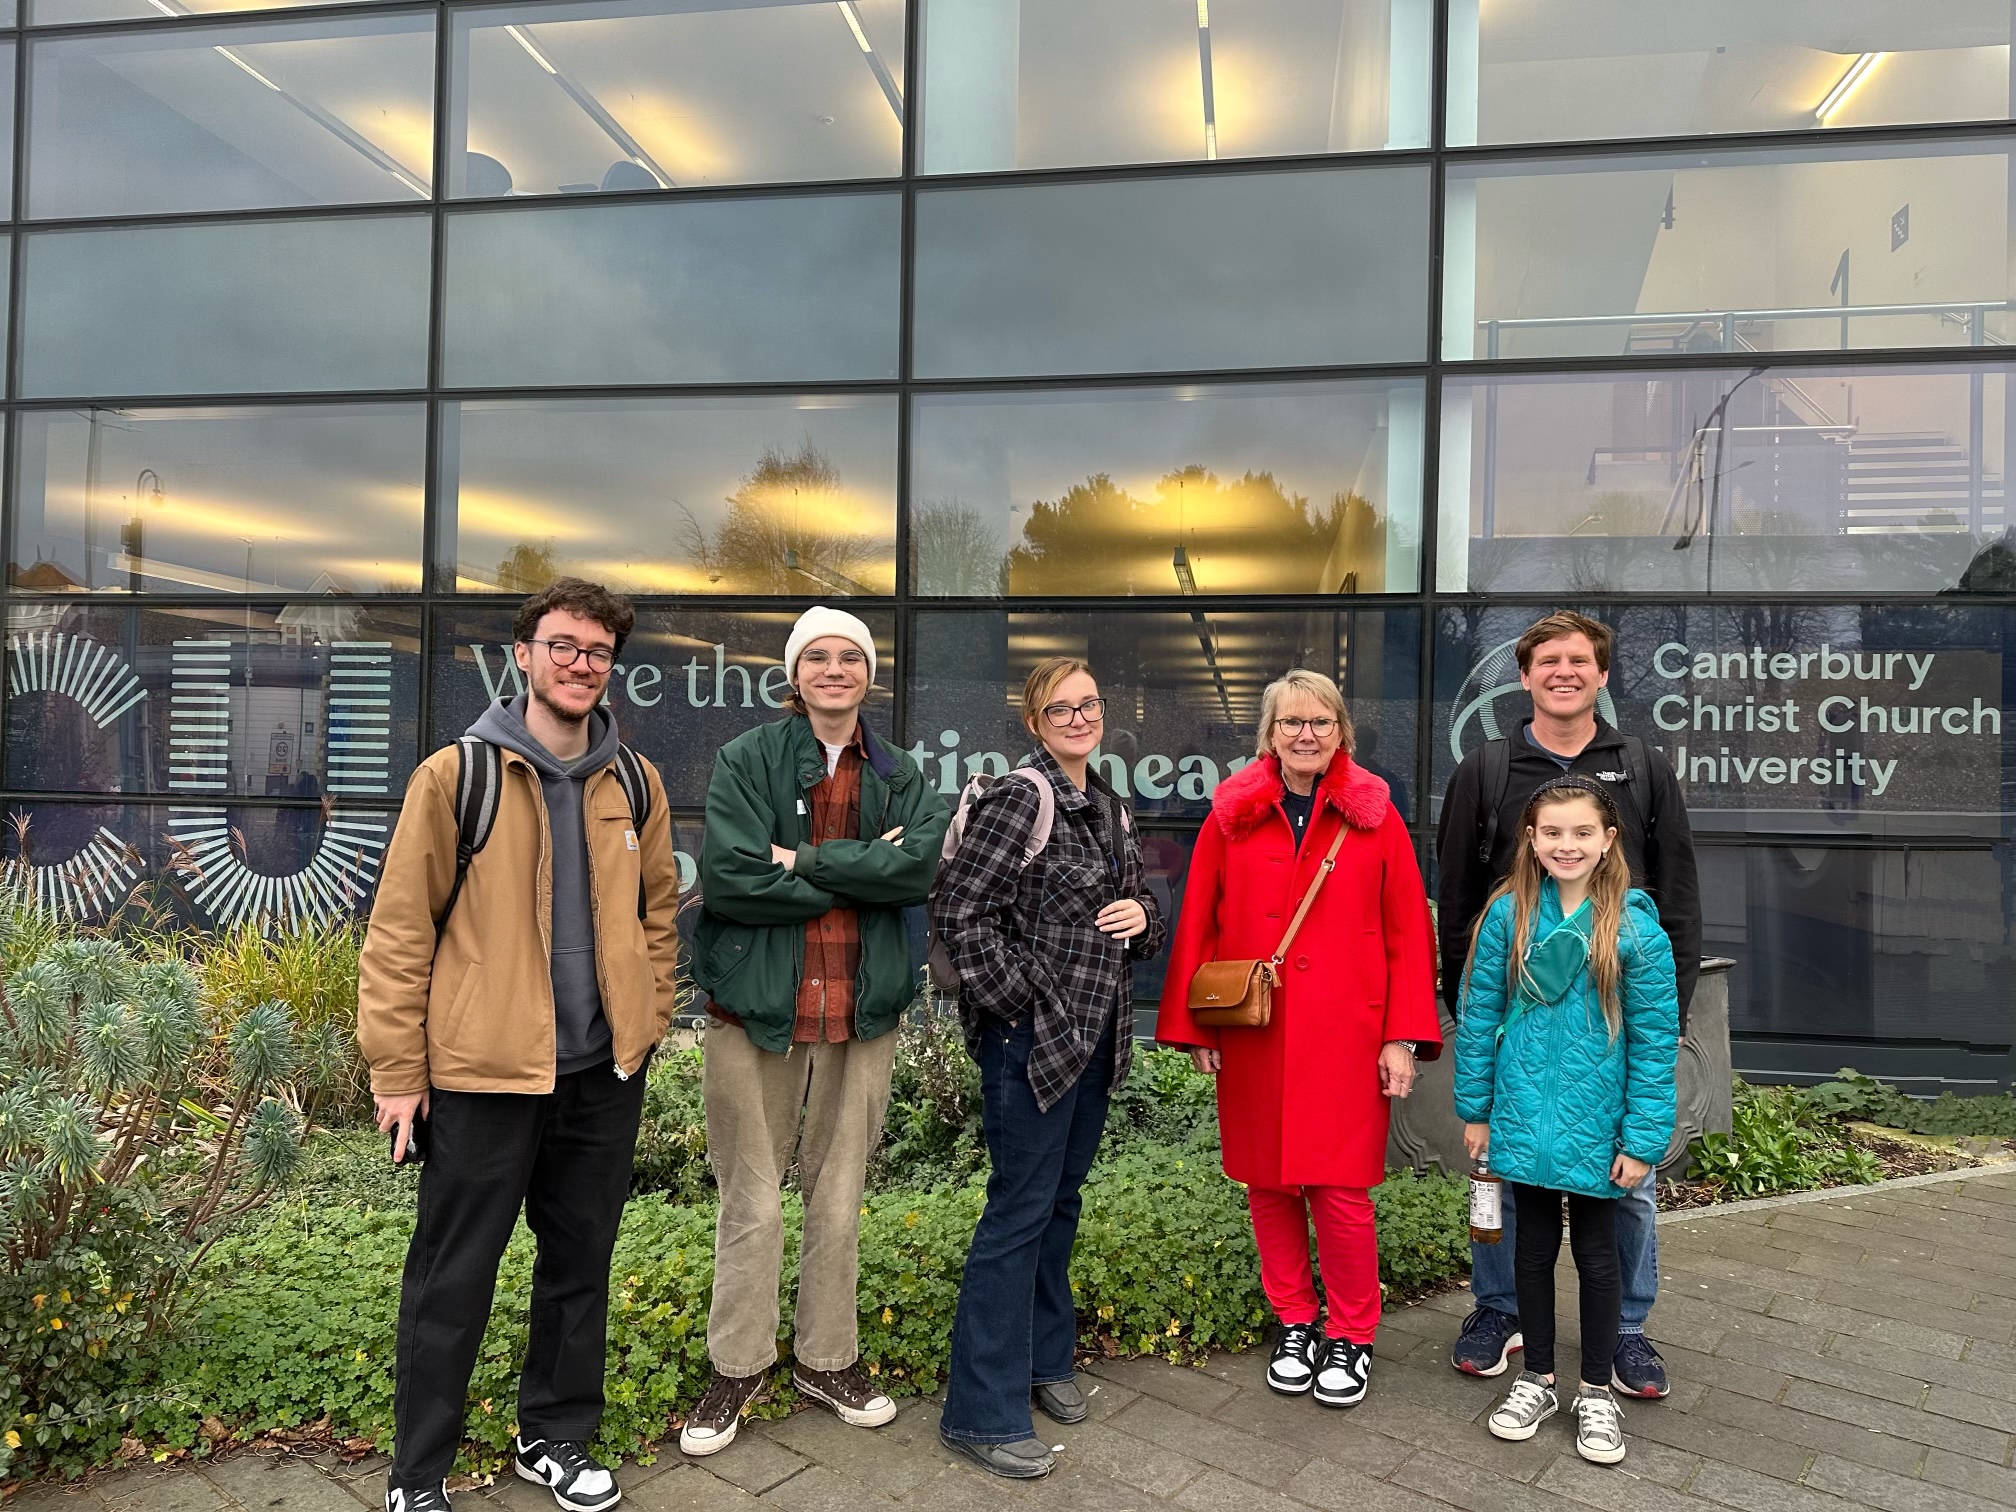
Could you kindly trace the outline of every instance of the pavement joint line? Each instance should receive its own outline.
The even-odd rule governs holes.
[[[1891,1190],[1935,1185],[1946,1182],[1992,1176],[2016,1176],[2016,1163],[2005,1162],[1994,1164],[1892,1178],[1865,1185],[1841,1186],[1665,1211],[1657,1215],[1656,1224],[1663,1225],[1737,1213],[1767,1211],[1822,1202],[1847,1200]]]

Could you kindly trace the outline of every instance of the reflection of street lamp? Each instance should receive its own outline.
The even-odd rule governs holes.
[[[144,524],[139,505],[143,499],[158,510],[165,502],[165,488],[158,473],[150,468],[144,468],[136,477],[132,515],[122,534],[122,548],[127,560],[130,593],[140,593],[144,555]]]

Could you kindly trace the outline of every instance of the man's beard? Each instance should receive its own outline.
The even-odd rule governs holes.
[[[578,714],[558,705],[547,695],[546,691],[535,685],[530,689],[531,697],[554,718],[567,725],[578,725],[584,722],[593,711],[593,704],[589,710]]]

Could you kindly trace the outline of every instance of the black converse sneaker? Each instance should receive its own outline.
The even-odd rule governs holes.
[[[515,1440],[514,1459],[516,1472],[522,1479],[548,1487],[563,1512],[604,1512],[621,1501],[621,1492],[610,1470],[593,1459],[582,1442],[519,1437]]]
[[[1320,1340],[1314,1323],[1283,1325],[1266,1374],[1268,1387],[1279,1394],[1298,1395],[1308,1392],[1314,1380]]]
[[[1314,1386],[1314,1397],[1320,1405],[1342,1408],[1357,1405],[1367,1395],[1373,1348],[1342,1339],[1328,1340],[1316,1372]]]
[[[416,1489],[387,1488],[385,1499],[386,1512],[450,1512],[450,1501],[444,1481],[438,1485]]]

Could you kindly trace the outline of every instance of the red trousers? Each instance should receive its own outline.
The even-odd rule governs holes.
[[[1264,1292],[1283,1324],[1312,1323],[1318,1316],[1319,1304],[1310,1257],[1309,1232],[1312,1217],[1329,1308],[1325,1335],[1369,1346],[1375,1339],[1381,1303],[1373,1206],[1366,1189],[1335,1187],[1265,1188],[1251,1185],[1248,1189]]]

